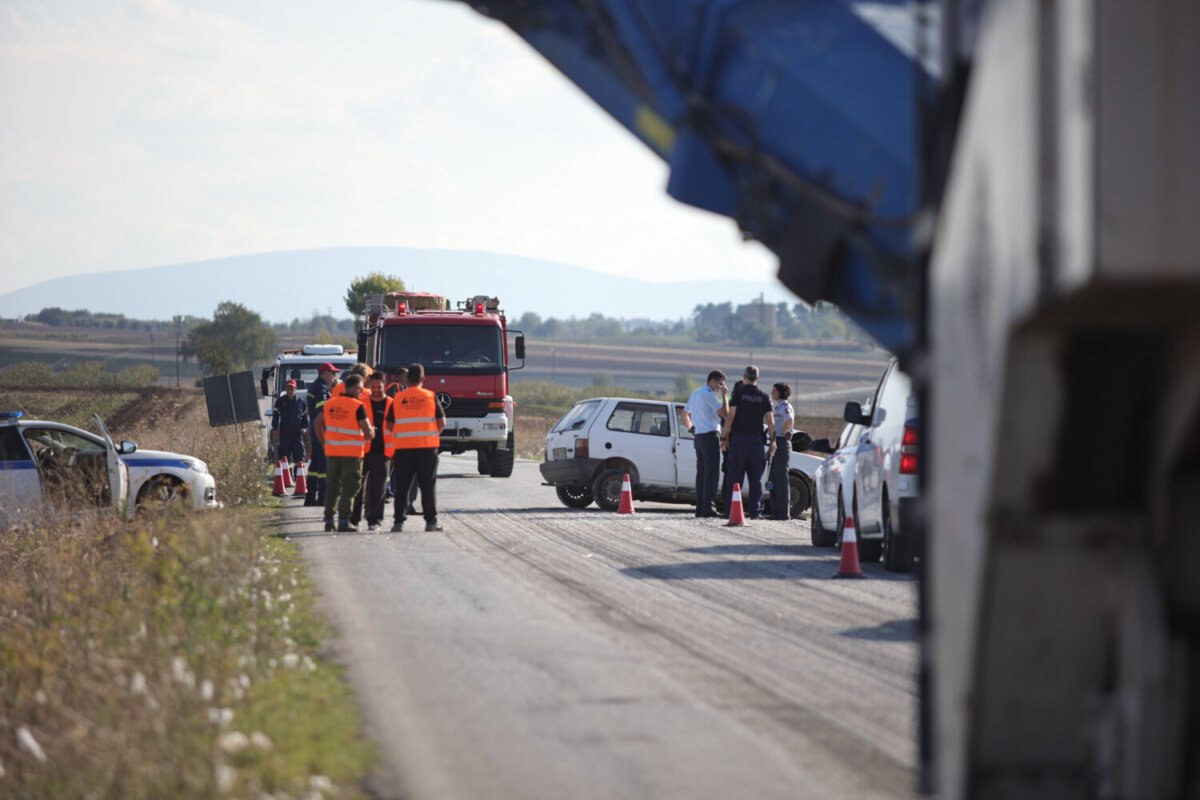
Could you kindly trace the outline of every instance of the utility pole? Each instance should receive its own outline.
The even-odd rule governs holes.
[[[175,367],[176,377],[176,387],[180,388],[180,357],[181,343],[182,323],[183,319],[182,315],[174,315],[174,320],[176,328]]]

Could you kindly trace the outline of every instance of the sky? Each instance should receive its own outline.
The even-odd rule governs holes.
[[[274,251],[350,245],[384,245],[493,251],[547,259],[605,272],[660,281],[713,278],[772,279],[776,260],[757,243],[743,243],[733,221],[683,206],[665,196],[666,166],[508,29],[459,4],[440,0],[358,0],[350,5],[293,0],[192,0],[4,0],[0,16],[0,294],[55,277]]]

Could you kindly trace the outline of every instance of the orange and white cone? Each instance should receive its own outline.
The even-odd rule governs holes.
[[[285,489],[292,488],[293,484],[291,469],[288,459],[285,456],[282,460],[282,470],[283,484]]]
[[[621,494],[619,505],[617,512],[619,514],[634,514],[632,492],[630,476],[627,472],[623,478]]]
[[[273,495],[278,496],[284,496],[286,492],[283,479],[283,470],[281,461],[277,461],[275,467],[273,490]]]
[[[304,496],[308,494],[307,481],[307,469],[306,464],[303,460],[298,463],[296,469],[295,492],[295,496]]]
[[[855,524],[852,517],[846,516],[844,524],[841,549],[841,558],[839,570],[832,578],[865,578],[860,565]]]
[[[727,526],[743,526],[746,524],[743,509],[741,492],[739,483],[734,483],[732,489],[731,496],[730,511],[728,519]]]

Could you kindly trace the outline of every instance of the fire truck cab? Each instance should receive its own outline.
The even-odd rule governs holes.
[[[425,293],[395,292],[370,298],[366,306],[359,335],[360,359],[391,372],[419,363],[425,367],[425,388],[435,392],[446,417],[446,427],[442,434],[440,451],[455,454],[471,451],[477,452],[479,473],[496,477],[509,477],[513,469],[515,447],[514,430],[514,402],[509,392],[508,371],[524,367],[525,346],[523,333],[514,330],[514,352],[521,365],[510,367],[508,353],[508,328],[498,298],[478,295],[459,302],[454,309],[444,296]]]

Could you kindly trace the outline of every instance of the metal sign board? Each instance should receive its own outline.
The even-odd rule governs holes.
[[[203,386],[210,425],[214,427],[245,422],[258,422],[260,413],[257,392],[252,371],[203,378]]]

